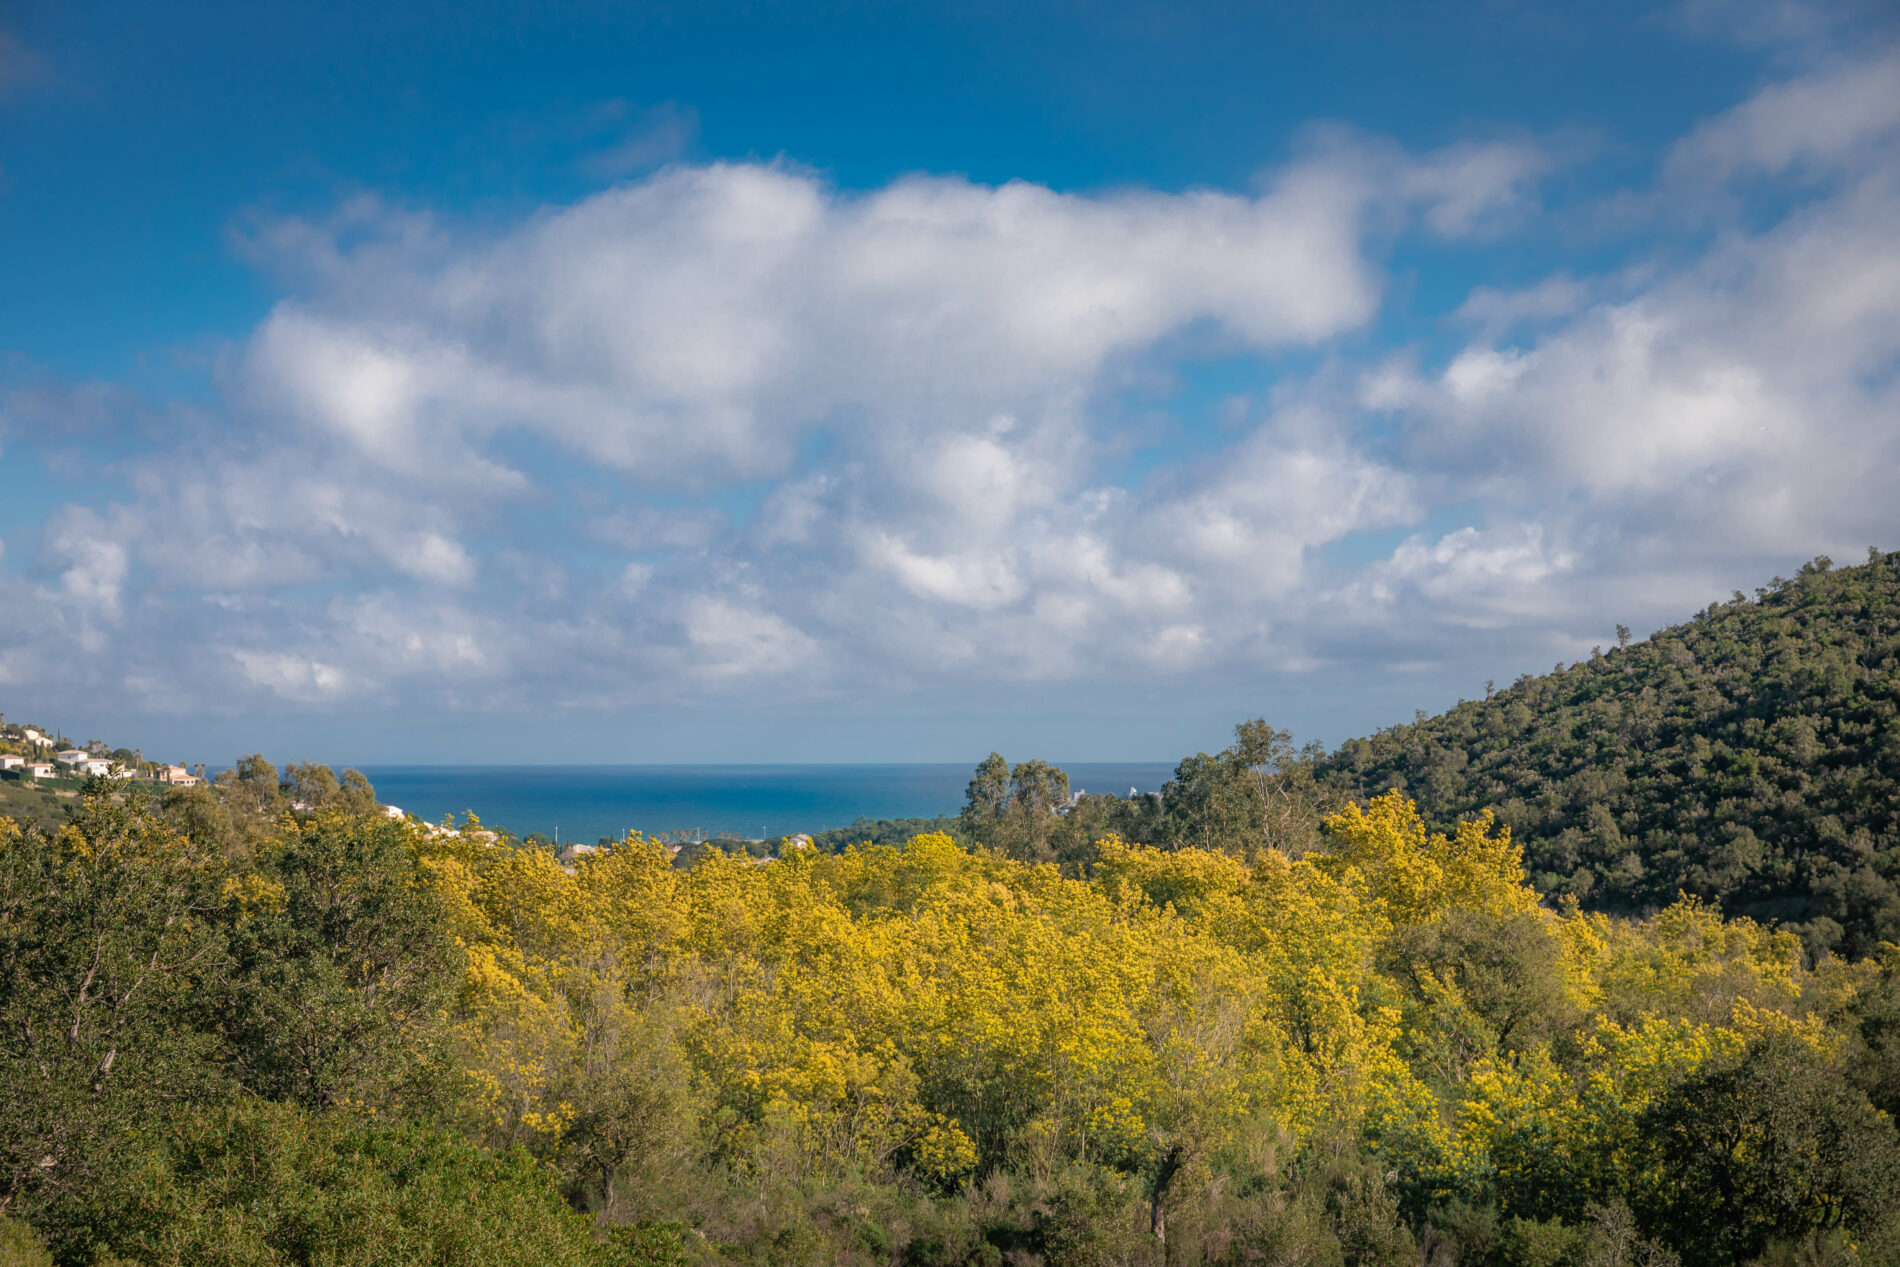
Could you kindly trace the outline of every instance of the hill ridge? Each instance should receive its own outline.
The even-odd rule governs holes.
[[[1399,787],[1439,826],[1490,808],[1525,846],[1527,866],[1545,893],[1572,893],[1591,907],[1634,912],[1665,906],[1679,891],[1720,901],[1729,914],[1784,921],[1813,949],[1864,955],[1881,940],[1900,941],[1900,555],[1870,550],[1867,563],[1838,569],[1824,556],[1746,596],[1711,605],[1688,620],[1548,675],[1526,675],[1490,697],[1344,743],[1317,763],[1321,782],[1361,798]]]

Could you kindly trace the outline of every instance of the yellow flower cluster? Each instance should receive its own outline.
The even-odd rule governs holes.
[[[1173,1150],[1206,1159],[1267,1136],[1297,1140],[1330,1129],[1360,1131],[1447,1190],[1475,1175],[1494,1175],[1501,1187],[1563,1183],[1570,1174],[1621,1165],[1634,1118],[1665,1083],[1785,1016],[1801,990],[1795,942],[1688,901],[1640,926],[1540,906],[1509,835],[1485,816],[1435,835],[1396,792],[1328,820],[1327,849],[1299,859],[1269,850],[1249,865],[1224,854],[1101,841],[1091,880],[962,848],[940,834],[828,856],[796,849],[768,865],[715,853],[687,871],[640,838],[562,868],[544,852],[509,850],[473,834],[416,836],[470,957],[458,1012],[461,1062],[487,1139],[559,1153],[608,1092],[678,1115],[728,1163],[907,1171],[925,1185],[952,1185],[992,1163],[1032,1167],[1077,1159],[1132,1169]],[[1565,1072],[1543,1041],[1505,1042],[1504,1028],[1448,971],[1394,966],[1399,935],[1465,917],[1520,922],[1557,966],[1548,1006],[1566,1008],[1589,1075]],[[1419,1053],[1436,1033],[1455,1033],[1474,1054],[1454,1078],[1435,1078]]]

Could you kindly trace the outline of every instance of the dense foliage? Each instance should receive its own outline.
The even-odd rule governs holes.
[[[0,822],[0,1265],[710,1264],[1556,1265],[1900,1264],[1900,708],[1900,558],[1876,555],[1865,567],[1802,573],[1632,644],[1328,753],[1254,720],[1222,752],[1187,757],[1159,795],[1079,796],[1047,762],[984,760],[957,819],[864,822],[806,843],[607,841],[564,866],[543,841],[387,819],[361,775],[245,758],[210,785],[152,792],[96,781],[58,817]]]
[[[1855,962],[1805,957],[1797,938],[1686,899],[1637,922],[1541,903],[1507,830],[1482,817],[1435,835],[1400,794],[1342,806],[1312,832],[1275,797],[1306,776],[1238,754],[1205,812],[1263,814],[1301,848],[1264,844],[1248,859],[1175,841],[1163,849],[1104,835],[1068,861],[1023,861],[937,833],[830,853],[800,846],[769,862],[712,850],[682,869],[662,846],[636,838],[563,866],[546,850],[359,813],[347,800],[280,815],[254,837],[235,782],[213,796],[226,818],[95,787],[59,832],[0,823],[0,1207],[0,1246],[24,1264],[45,1245],[59,1264],[1005,1264],[1432,1264],[1900,1262],[1899,950]],[[1022,781],[1048,812],[1016,846],[1044,850],[1068,828],[1044,769]]]
[[[1347,743],[1318,764],[1320,777],[1357,797],[1399,787],[1442,827],[1484,807],[1514,831],[1540,890],[1576,896],[1595,909],[1636,913],[1661,908],[1684,892],[1720,902],[1726,910],[1795,928],[1811,948],[1863,955],[1881,941],[1900,941],[1900,555],[1874,553],[1865,565],[1838,569],[1822,558],[1747,598],[1740,594],[1676,626],[1428,718]]]

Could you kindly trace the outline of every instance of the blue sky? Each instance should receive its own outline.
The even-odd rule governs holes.
[[[1330,743],[1586,653],[1621,621],[1644,632],[1813,557],[1900,546],[1900,32],[1888,6],[1698,1],[1684,5],[442,5],[21,5],[0,12],[0,710],[198,761],[250,750],[357,762],[507,760],[554,745],[599,761],[972,760],[991,748],[1063,759],[1163,759],[1220,744],[1232,722],[1258,713]]]

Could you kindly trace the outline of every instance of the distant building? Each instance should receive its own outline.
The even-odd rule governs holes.
[[[405,817],[404,811],[399,807],[391,805],[386,805],[381,808],[384,816],[391,819],[401,819]]]
[[[191,774],[186,766],[173,764],[158,766],[153,777],[161,783],[173,786],[194,786],[202,781],[198,776]]]
[[[810,834],[799,833],[786,838],[786,845],[794,848],[811,846],[813,842]]]
[[[26,759],[18,754],[0,754],[0,770],[9,770],[19,768],[26,764]]]
[[[23,772],[26,777],[34,779],[51,778],[56,776],[58,768],[54,763],[36,762],[25,765]]]
[[[600,852],[597,846],[581,844],[571,844],[560,851],[558,858],[560,862],[571,865],[581,858]]]
[[[83,750],[67,749],[56,754],[55,761],[73,776],[107,776],[113,774],[118,763],[110,758],[97,756]]]
[[[46,743],[46,737],[44,733],[33,727],[22,727],[21,734],[27,742],[38,745]]]

